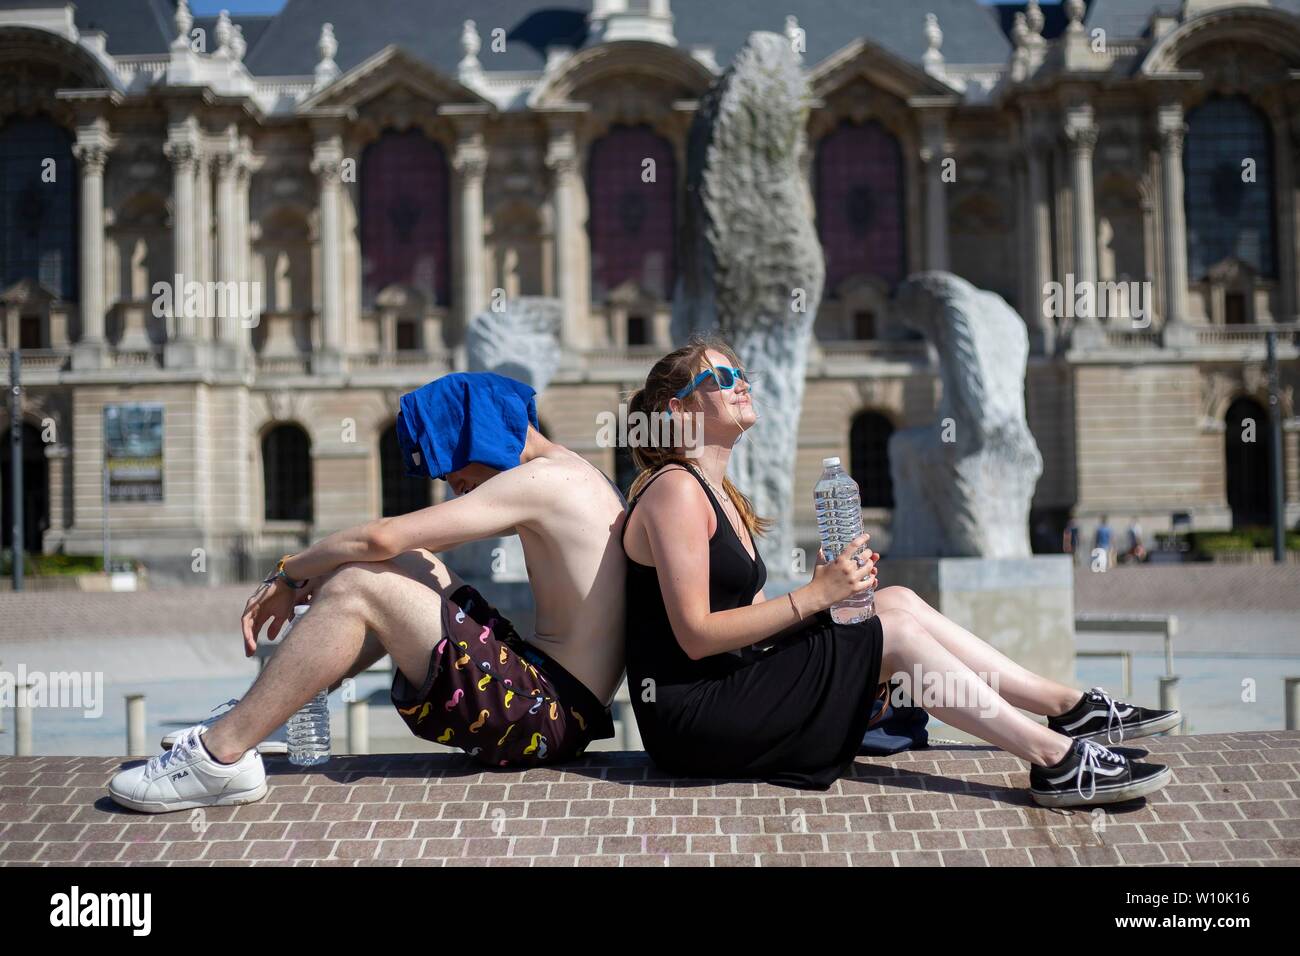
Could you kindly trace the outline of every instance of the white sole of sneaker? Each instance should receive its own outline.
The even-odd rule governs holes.
[[[1150,736],[1170,730],[1182,723],[1183,718],[1180,712],[1174,712],[1151,722],[1138,726],[1124,728],[1122,739],[1115,741],[1116,746],[1128,741]],[[1072,738],[1078,740],[1090,740],[1109,746],[1107,732],[1103,731],[1079,737]]]
[[[256,803],[268,794],[268,784],[264,781],[257,787],[250,790],[218,794],[210,797],[171,801],[139,801],[119,794],[109,787],[109,793],[114,801],[127,808],[148,813],[160,813],[217,806],[238,805]]]
[[[1171,770],[1167,767],[1158,773],[1124,786],[1111,789],[1098,788],[1091,798],[1082,797],[1075,787],[1063,792],[1046,792],[1030,790],[1031,798],[1041,806],[1054,807],[1089,806],[1122,802],[1142,796],[1163,788],[1170,780],[1172,776]]]

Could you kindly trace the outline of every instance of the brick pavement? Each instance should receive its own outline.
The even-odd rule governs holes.
[[[508,772],[482,771],[461,756],[391,755],[337,757],[321,772],[302,773],[279,758],[268,758],[271,793],[256,805],[154,816],[120,810],[105,795],[104,784],[123,762],[118,758],[0,757],[0,864],[325,865],[933,865],[937,866],[1176,865],[1300,865],[1300,732],[1253,732],[1139,740],[1174,771],[1174,782],[1152,797],[1094,812],[1039,809],[1027,796],[1027,768],[1020,760],[988,746],[939,746],[884,758],[859,758],[852,773],[826,792],[799,791],[753,782],[681,781],[663,776],[641,753],[598,753],[563,768]]]

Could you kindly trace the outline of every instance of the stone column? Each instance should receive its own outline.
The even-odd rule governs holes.
[[[1164,294],[1165,312],[1162,325],[1162,341],[1166,344],[1185,344],[1196,337],[1187,322],[1187,297],[1188,275],[1186,225],[1184,203],[1183,148],[1186,129],[1181,102],[1171,101],[1160,105],[1156,125],[1160,136],[1162,205],[1161,211],[1165,285]]]
[[[586,327],[587,308],[590,286],[589,277],[580,275],[576,246],[578,229],[577,194],[579,187],[577,152],[573,130],[567,127],[553,128],[545,163],[552,173],[552,196],[557,297],[561,300],[563,312],[560,344],[566,350],[585,348],[587,344]]]
[[[343,152],[340,137],[336,134],[319,139],[316,144],[311,168],[319,182],[322,311],[321,318],[321,336],[318,365],[324,371],[340,371],[342,367],[343,321],[343,274],[340,199]]]
[[[193,139],[182,136],[169,139],[163,151],[173,166],[173,228],[174,260],[172,320],[168,335],[166,365],[192,365],[197,359],[197,351],[192,347],[197,337],[197,318],[189,315],[185,305],[185,284],[196,279],[196,231],[195,174],[198,163],[198,145]]]
[[[1051,354],[1054,350],[1058,327],[1057,322],[1043,314],[1044,288],[1053,276],[1051,256],[1051,210],[1044,142],[1035,136],[1029,143],[1025,153],[1026,174],[1029,209],[1029,248],[1028,266],[1033,288],[1036,323],[1031,329],[1037,328],[1042,341],[1042,354]]]
[[[105,294],[103,177],[108,155],[107,145],[101,138],[90,136],[80,136],[73,152],[80,169],[81,234],[80,239],[80,285],[81,337],[74,350],[74,366],[78,368],[94,368],[102,364],[105,345]]]
[[[452,164],[458,178],[459,189],[457,230],[460,249],[458,288],[460,327],[455,336],[456,341],[464,341],[472,318],[486,306],[483,191],[483,186],[487,162],[487,154],[480,129],[475,125],[463,129],[455,151]]]
[[[920,151],[920,158],[925,167],[926,195],[926,209],[925,263],[928,270],[949,270],[948,242],[948,214],[946,190],[942,177],[944,160],[946,156],[946,121],[942,115],[926,115],[922,122],[922,145]]]
[[[238,188],[238,156],[233,152],[225,152],[214,157],[213,165],[216,176],[216,221],[217,231],[215,281],[235,290],[235,295],[227,298],[232,308],[216,317],[216,338],[232,353],[226,356],[237,364],[241,364],[249,350],[250,338],[247,322],[251,320],[233,307],[241,307],[245,300],[245,283],[248,279],[243,273],[239,244],[240,217],[237,204]]]
[[[1098,134],[1091,105],[1086,104],[1071,108],[1067,113],[1065,135],[1068,142],[1073,196],[1073,221],[1074,285],[1092,287],[1094,305],[1096,301],[1097,265],[1096,228],[1093,171],[1093,156]],[[1095,308],[1082,315],[1075,315],[1071,339],[1073,345],[1101,344],[1103,337]],[[1077,298],[1075,289],[1067,281],[1065,292],[1068,297]]]
[[[1287,110],[1275,103],[1268,112],[1273,125],[1274,154],[1273,159],[1276,180],[1275,217],[1277,232],[1278,312],[1273,322],[1287,322],[1300,321],[1300,307],[1297,303],[1300,293],[1297,283],[1295,176],[1293,158],[1294,124]]]

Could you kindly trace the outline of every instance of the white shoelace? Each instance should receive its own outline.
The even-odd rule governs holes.
[[[1076,788],[1080,797],[1086,800],[1091,800],[1095,794],[1096,786],[1096,772],[1102,765],[1103,761],[1112,765],[1121,765],[1125,762],[1123,757],[1115,754],[1105,747],[1090,740],[1079,741],[1083,748],[1076,777]],[[1092,791],[1085,796],[1082,789],[1083,776],[1086,771],[1089,775],[1089,780]]]
[[[199,738],[202,725],[197,725],[186,730],[176,741],[171,748],[160,755],[150,758],[146,766],[146,776],[152,779],[157,777],[168,771],[171,765],[189,757],[194,753],[202,748]]]
[[[1123,721],[1119,714],[1117,702],[1113,699],[1100,687],[1092,687],[1090,693],[1101,698],[1108,708],[1106,728],[1108,744],[1114,745],[1124,739]],[[1112,724],[1118,725],[1119,739],[1113,739]]]

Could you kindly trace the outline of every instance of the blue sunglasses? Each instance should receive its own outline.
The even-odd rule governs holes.
[[[709,377],[714,377],[717,381],[720,389],[726,390],[734,387],[737,379],[747,382],[750,381],[745,371],[741,368],[720,365],[715,368],[709,368],[701,371],[689,385],[678,391],[676,395],[679,399],[684,398]]]

